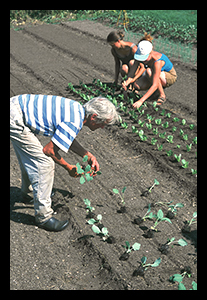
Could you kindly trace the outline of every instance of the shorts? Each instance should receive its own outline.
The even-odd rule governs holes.
[[[166,87],[168,87],[175,83],[175,82],[177,79],[177,75],[175,70],[173,66],[172,68],[169,72],[163,71],[165,74],[166,83]]]

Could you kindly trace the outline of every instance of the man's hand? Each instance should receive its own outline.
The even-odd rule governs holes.
[[[95,172],[99,171],[99,167],[100,169],[99,164],[97,161],[95,155],[94,157],[91,153],[86,155],[88,155],[88,162],[91,166],[92,170]]]
[[[82,175],[77,173],[77,169],[76,165],[70,165],[70,168],[68,168],[68,172],[70,176],[76,178],[81,176]]]

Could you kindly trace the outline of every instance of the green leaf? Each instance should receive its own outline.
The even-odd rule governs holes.
[[[130,244],[127,240],[125,243],[128,250],[130,248]]]
[[[117,189],[113,189],[113,191],[115,194],[119,194],[119,191]]]
[[[92,181],[93,180],[93,176],[89,176],[91,175],[88,173],[86,173],[85,176],[87,181]]]
[[[197,283],[194,281],[192,281],[192,288],[193,290],[197,290]]]
[[[154,181],[155,185],[159,185],[159,183],[157,179],[154,179]]]
[[[165,217],[161,219],[163,220],[161,221],[167,221],[172,224],[171,220],[169,218]]]
[[[178,242],[179,245],[182,246],[186,246],[188,243],[183,239],[179,239]]]
[[[95,219],[91,218],[90,221],[89,219],[87,223],[91,225],[95,223],[97,221]]]
[[[102,215],[100,214],[97,215],[97,220],[101,221],[102,219]]]
[[[108,231],[106,227],[103,227],[102,230],[102,232],[105,236],[108,235]]]
[[[179,208],[185,207],[184,206],[184,204],[182,203],[177,203],[175,206]]]
[[[157,216],[159,219],[163,219],[164,214],[163,213],[161,209],[160,209],[157,214]]]
[[[83,174],[84,172],[82,168],[79,163],[76,164],[77,170],[78,175],[79,174]]]
[[[194,212],[193,214],[193,218],[196,218],[197,216],[197,212]]]
[[[86,155],[84,156],[82,161],[85,162],[89,161],[88,160],[88,156]]]
[[[90,200],[85,198],[83,201],[84,201],[85,205],[90,206],[91,203]]]
[[[101,171],[97,171],[96,173],[97,175],[101,175],[103,173]]]
[[[88,164],[85,169],[86,174],[88,172],[90,172],[91,168],[92,167]]]
[[[147,260],[147,257],[143,256],[141,259],[142,264],[145,264]]]
[[[183,280],[183,276],[182,278],[181,274],[175,274],[169,278],[171,278],[171,281],[175,282],[178,281],[176,282],[181,282]]]
[[[92,228],[93,232],[97,234],[100,234],[101,232],[99,228],[100,227],[98,227],[95,225],[93,225]]]
[[[178,290],[186,290],[186,288],[182,282],[180,282],[178,286]]]
[[[124,193],[126,189],[126,187],[124,187],[121,192]]]
[[[83,175],[80,177],[80,184],[84,184],[85,183],[85,179]]]
[[[132,247],[134,251],[136,251],[140,249],[141,245],[142,244],[136,243],[134,243]]]
[[[151,267],[155,267],[159,266],[159,265],[161,262],[161,258],[158,258],[152,265],[151,263]]]

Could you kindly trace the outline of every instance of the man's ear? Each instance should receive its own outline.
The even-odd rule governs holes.
[[[93,113],[95,114],[92,114],[90,118],[92,119],[90,120],[95,122],[96,120],[97,114]]]

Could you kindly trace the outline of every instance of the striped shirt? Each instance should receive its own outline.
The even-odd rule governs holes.
[[[46,95],[39,95],[25,94],[17,96],[23,115],[25,125],[29,127],[34,134],[42,134],[46,136],[52,136],[52,140],[59,148],[65,152],[67,152],[73,141],[81,129],[83,125],[83,121],[85,116],[85,111],[81,104],[77,102],[60,96]]]

